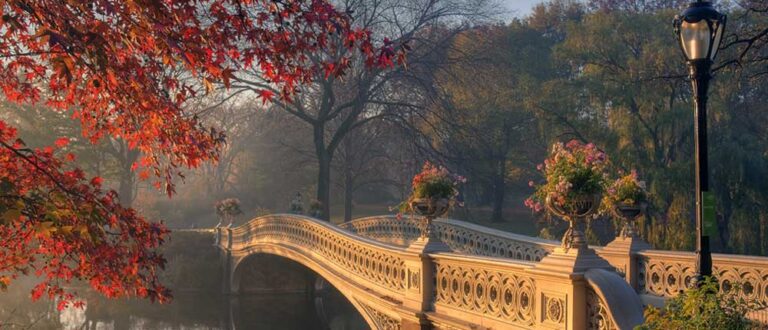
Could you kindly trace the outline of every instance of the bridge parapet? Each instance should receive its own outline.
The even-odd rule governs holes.
[[[438,323],[459,325],[463,322],[471,322],[494,328],[503,328],[514,326],[525,328],[533,328],[542,321],[536,314],[541,310],[537,292],[537,278],[528,272],[534,265],[529,262],[512,262],[485,258],[481,259],[448,253],[433,255],[436,271],[436,283],[434,317]],[[564,300],[559,302],[558,308],[564,308],[560,311],[554,311],[556,317],[545,319],[556,324],[564,323],[565,305]],[[558,299],[564,299],[564,292],[558,294]]]
[[[615,268],[647,303],[658,305],[663,304],[665,299],[676,295],[687,288],[694,273],[695,253],[689,252],[654,250],[640,239],[636,238],[618,238],[606,247],[593,246],[592,248]],[[437,219],[435,225],[438,237],[450,247],[453,252],[473,255],[506,258],[517,260],[536,261],[551,253],[558,246],[558,242],[504,232],[460,221],[448,219]],[[722,291],[739,284],[742,288],[741,296],[745,299],[768,305],[768,257],[760,257],[739,255],[713,254],[714,275],[720,280]],[[339,226],[362,236],[398,245],[407,245],[419,237],[418,220],[407,216],[401,219],[391,216],[377,216],[358,219]],[[768,323],[768,311],[753,312],[751,317],[764,323]]]
[[[637,291],[646,302],[658,305],[663,303],[664,298],[673,297],[686,289],[695,274],[696,254],[691,252],[655,250],[645,250],[638,252],[637,263]],[[713,274],[718,280],[721,291],[727,292],[740,285],[739,296],[747,301],[756,302],[768,307],[768,257],[763,257],[739,255],[713,254]],[[768,324],[768,311],[760,310],[751,313],[749,317],[764,324]]]
[[[385,295],[402,295],[405,287],[404,249],[385,245],[379,242],[351,235],[330,224],[305,217],[289,215],[275,215],[258,218],[239,227],[227,231],[221,243],[229,250],[247,252],[252,246],[262,243],[282,245],[292,249],[298,249],[324,261],[351,276],[358,277],[365,282],[375,284]]]
[[[254,219],[238,228],[217,228],[217,245],[224,254],[224,270],[228,272],[229,292],[239,292],[238,265],[250,255],[262,253],[273,254],[294,260],[310,268],[340,290],[360,312],[373,329],[477,329],[481,328],[560,329],[627,329],[643,318],[641,304],[623,303],[624,310],[610,307],[611,293],[628,291],[636,298],[631,287],[613,271],[611,266],[587,247],[570,249],[554,248],[555,243],[495,231],[450,220],[438,220],[439,235],[445,242],[433,237],[410,240],[408,246],[383,243],[313,218],[293,215],[272,215]],[[393,222],[384,222],[380,219],[367,221],[372,229],[357,222],[356,231],[381,232],[393,227],[395,232],[410,233],[410,227]],[[535,252],[526,260],[518,245],[541,254],[537,259]],[[598,276],[588,276],[593,271],[599,271]],[[497,256],[485,256],[481,252]]]
[[[492,329],[629,329],[643,321],[641,302],[631,288],[616,273],[602,269],[592,269],[585,272],[565,273],[539,269],[536,262],[515,261],[501,258],[471,256],[449,253],[439,253],[431,255],[435,263],[436,281],[434,311],[429,313],[430,319],[438,328],[473,328],[478,327]]]
[[[449,219],[437,219],[434,223],[434,229],[438,238],[447,245],[455,252],[481,256],[497,257],[528,261],[538,261],[558,247],[560,242],[501,231],[461,221]],[[375,216],[356,220],[339,225],[340,227],[362,236],[391,244],[406,246],[416,240],[419,236],[418,220],[408,216],[398,219],[394,216]]]

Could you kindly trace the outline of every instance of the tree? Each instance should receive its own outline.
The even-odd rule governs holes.
[[[349,133],[349,137],[342,141],[336,158],[333,163],[335,171],[339,178],[333,181],[342,189],[344,198],[344,222],[351,221],[355,194],[361,189],[367,186],[376,185],[380,187],[393,186],[397,184],[396,180],[392,178],[390,168],[396,164],[392,156],[401,145],[392,131],[397,132],[391,122],[381,121],[366,126]]]
[[[197,85],[209,91],[216,82],[228,85],[236,70],[259,68],[280,93],[260,92],[263,98],[291,99],[301,84],[310,82],[325,65],[337,65],[336,75],[344,73],[346,56],[329,63],[311,62],[307,56],[315,52],[343,52],[355,47],[369,66],[390,64],[396,54],[390,47],[375,50],[368,31],[352,28],[347,15],[323,0],[255,1],[216,0],[212,1],[186,0],[168,2],[103,0],[88,2],[4,1],[0,6],[2,13],[0,44],[0,80],[7,100],[22,103],[41,102],[56,110],[74,109],[73,117],[80,122],[83,135],[94,143],[109,136],[125,141],[129,150],[139,150],[142,156],[132,165],[143,178],[154,174],[156,186],[171,194],[174,190],[173,181],[183,167],[193,168],[208,160],[215,160],[224,135],[204,125],[184,108],[196,95]],[[19,274],[33,271],[43,279],[33,292],[33,299],[45,294],[61,298],[60,309],[75,297],[61,286],[75,279],[87,281],[94,289],[111,297],[131,295],[164,301],[170,297],[168,291],[156,280],[165,260],[153,250],[162,243],[167,231],[162,225],[147,222],[133,210],[120,206],[116,192],[101,190],[101,178],[88,179],[82,170],[71,167],[73,155],[59,152],[69,140],[59,138],[54,146],[31,150],[16,134],[16,130],[0,120],[0,204],[3,222],[0,228],[0,271],[3,286]],[[330,43],[337,37],[344,43]]]
[[[342,2],[344,10],[352,13],[352,24],[376,34],[387,35],[390,39],[384,38],[384,45],[402,52],[409,49],[408,64],[399,56],[394,58],[400,65],[385,61],[390,66],[368,69],[371,58],[357,51],[332,51],[318,52],[307,56],[309,60],[322,69],[314,73],[313,84],[305,85],[297,97],[290,100],[274,100],[277,107],[305,122],[312,129],[314,154],[317,160],[317,199],[322,205],[322,217],[327,221],[330,217],[331,165],[335,154],[343,139],[351,132],[369,123],[392,115],[397,112],[415,106],[414,96],[417,92],[402,85],[399,79],[432,60],[432,53],[441,49],[455,32],[465,28],[469,21],[485,17],[488,12],[488,2],[483,0],[351,0]],[[233,77],[235,90],[252,90],[262,94],[278,93],[279,89],[271,86],[271,78],[259,69],[250,71]],[[332,38],[327,42],[338,45],[333,49],[341,49],[346,40],[342,38]],[[342,78],[340,71],[350,69]]]
[[[691,231],[693,206],[691,92],[684,62],[674,35],[666,22],[677,13],[673,2],[643,1],[590,1],[591,10],[567,25],[562,39],[555,47],[555,67],[564,73],[542,85],[542,97],[531,99],[540,110],[539,122],[554,139],[561,134],[572,135],[579,139],[593,141],[604,147],[618,166],[625,170],[638,169],[651,188],[654,207],[648,217],[641,221],[643,235],[658,248],[687,249],[693,246]],[[753,4],[750,10],[731,6],[729,26],[736,33],[727,37],[716,64],[716,74],[710,94],[710,128],[713,138],[710,143],[711,181],[717,204],[720,237],[715,241],[719,250],[761,254],[767,242],[764,212],[759,212],[767,191],[764,181],[757,179],[766,175],[766,113],[759,110],[767,95],[761,76],[765,68],[759,64],[762,39],[758,36],[747,53],[740,53],[750,44],[739,42],[737,36],[761,31],[762,21]],[[731,65],[734,59],[743,59],[740,67]],[[533,19],[528,22],[548,22],[552,19]]]
[[[512,182],[521,181],[524,173],[532,167],[531,153],[539,143],[533,113],[526,102],[539,83],[551,73],[548,59],[551,45],[536,31],[518,21],[507,27],[486,27],[468,31],[456,37],[455,51],[450,54],[452,64],[438,74],[437,83],[441,91],[438,120],[433,126],[447,135],[442,148],[452,163],[456,163],[469,175],[469,179],[492,204],[492,220],[498,222],[503,220],[503,209],[508,186]],[[430,134],[438,139],[440,134]]]
[[[718,56],[722,59],[722,63],[715,68],[715,70],[726,67],[738,71],[746,68],[743,73],[751,79],[764,81],[768,75],[765,64],[768,63],[768,5],[765,1],[757,0],[746,0],[742,1],[735,1],[735,6],[730,8],[727,27],[728,34],[722,43],[720,48],[727,53]]]

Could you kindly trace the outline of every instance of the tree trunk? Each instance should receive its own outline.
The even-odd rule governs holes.
[[[319,218],[322,220],[330,221],[330,157],[318,158],[319,163],[317,193],[317,199],[321,205],[321,213]]]
[[[134,193],[134,185],[135,181],[134,174],[129,168],[127,171],[123,170],[120,176],[118,191],[119,198],[120,204],[124,207],[131,207],[133,202],[135,198]]]
[[[344,222],[348,222],[352,220],[353,203],[354,183],[353,177],[350,168],[345,168],[345,179],[344,186],[345,190],[344,199]]]
[[[504,160],[499,162],[499,163],[493,186],[493,205],[492,222],[503,222],[503,209],[506,190],[505,177],[506,169],[506,165]]]
[[[322,123],[314,125],[314,139],[316,154],[318,161],[318,171],[317,190],[316,199],[320,202],[321,212],[318,218],[322,220],[330,221],[330,176],[331,162],[332,158],[325,145],[324,126]]]
[[[131,207],[136,197],[134,191],[136,180],[135,174],[132,169],[133,164],[138,158],[141,153],[137,150],[128,150],[126,146],[124,156],[125,158],[121,160],[121,164],[120,180],[118,190],[118,195],[121,205],[125,207]]]

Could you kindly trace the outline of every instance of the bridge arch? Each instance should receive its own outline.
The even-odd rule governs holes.
[[[284,258],[307,268],[338,290],[362,317],[371,329],[393,329],[395,324],[399,325],[400,321],[396,315],[389,315],[384,311],[393,311],[397,307],[397,303],[385,299],[346,277],[341,272],[335,271],[313,256],[311,251],[303,251],[285,244],[270,242],[257,242],[232,254],[231,272],[225,280],[229,281],[231,293],[241,293],[245,266],[249,258],[261,255],[269,255]]]
[[[268,253],[254,253],[237,260],[237,265],[233,265],[233,270],[231,278],[231,293],[240,294],[285,293],[312,293],[315,279],[321,277],[309,268],[291,259]]]

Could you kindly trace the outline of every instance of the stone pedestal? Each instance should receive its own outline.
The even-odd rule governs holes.
[[[405,329],[431,329],[430,323],[426,318],[424,312],[433,310],[433,296],[435,280],[435,267],[433,262],[429,255],[430,253],[445,252],[451,252],[450,248],[443,242],[433,235],[419,238],[415,241],[406,249],[407,253],[405,260],[406,291],[403,301],[403,309],[400,314]]]
[[[412,242],[408,247],[406,251],[415,253],[424,256],[428,256],[429,253],[444,252],[451,252],[451,249],[443,241],[438,238],[433,236],[434,237],[421,237]]]
[[[537,298],[541,300],[542,308],[538,317],[545,324],[556,319],[551,315],[569,315],[563,319],[567,329],[586,329],[588,324],[587,315],[587,289],[588,285],[583,275],[590,269],[599,269],[612,270],[613,268],[608,262],[597,254],[594,250],[583,244],[583,246],[571,248],[559,247],[536,264],[530,272],[541,276],[537,280]]]
[[[536,264],[535,269],[539,271],[572,274],[582,274],[588,270],[597,268],[610,270],[614,268],[603,258],[595,252],[595,250],[585,245],[577,248],[568,248],[558,247],[551,253],[543,258],[540,262]]]
[[[638,252],[651,249],[653,248],[640,237],[635,235],[625,237],[619,236],[614,240],[608,244],[600,251],[600,255],[612,265],[618,273],[624,277],[627,282],[632,288],[637,289],[638,275]]]

